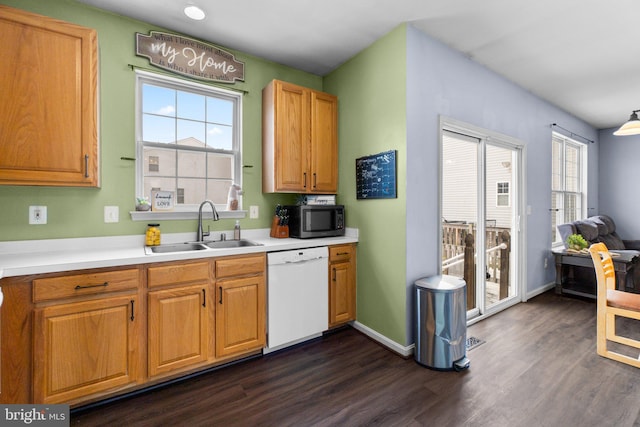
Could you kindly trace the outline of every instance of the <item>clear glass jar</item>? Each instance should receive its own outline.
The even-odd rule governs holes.
[[[146,246],[155,246],[160,245],[161,239],[160,224],[148,224],[148,227],[146,231],[146,237],[145,242]]]

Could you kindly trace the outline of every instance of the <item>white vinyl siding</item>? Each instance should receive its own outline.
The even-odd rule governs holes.
[[[450,139],[464,139],[473,142],[472,138],[443,132],[443,162],[450,163],[456,163],[470,166],[457,169],[457,174],[449,176],[443,176],[443,201],[443,220],[451,222],[464,222],[471,223],[476,221],[477,201],[477,188],[476,165],[478,153],[476,144],[468,144],[463,147],[459,144],[448,143]],[[486,170],[486,181],[494,191],[487,191],[486,198],[486,217],[488,225],[507,228],[511,227],[511,221],[512,213],[509,205],[502,205],[498,204],[497,183],[510,182],[512,171],[512,158],[509,152],[488,147]],[[449,198],[447,194],[456,194],[456,198]]]

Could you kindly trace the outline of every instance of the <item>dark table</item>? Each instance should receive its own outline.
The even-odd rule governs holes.
[[[596,279],[594,266],[590,254],[577,253],[567,252],[565,249],[552,251],[555,258],[556,269],[555,292],[558,294],[567,294],[576,295],[589,298],[596,298]],[[620,290],[637,293],[633,279],[633,270],[636,264],[640,263],[640,252],[628,250],[622,251],[611,251],[616,277],[616,288]]]

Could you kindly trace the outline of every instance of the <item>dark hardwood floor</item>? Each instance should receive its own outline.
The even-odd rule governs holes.
[[[561,296],[548,292],[467,328],[467,335],[487,341],[467,352],[472,367],[464,372],[438,372],[420,366],[412,359],[403,359],[354,330],[349,328],[304,345],[231,366],[163,388],[87,410],[73,411],[71,418],[71,426],[460,426],[640,426],[640,370],[597,356],[595,349],[595,303]]]

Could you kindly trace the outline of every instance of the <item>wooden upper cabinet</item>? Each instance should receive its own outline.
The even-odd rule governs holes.
[[[337,178],[338,174],[337,167],[337,99],[335,96],[319,92],[311,92],[311,191],[318,193],[337,193]]]
[[[308,119],[310,106],[309,101],[309,91],[301,87],[281,82],[275,82],[274,104],[273,138],[265,139],[272,147],[263,151],[263,155],[269,151],[273,154],[272,161],[268,168],[272,170],[273,179],[265,179],[262,183],[273,181],[274,189],[283,192],[289,191],[293,192],[304,191],[310,153],[308,152],[310,123]],[[263,106],[263,112],[269,107]]]
[[[293,84],[275,80],[263,89],[263,192],[276,192],[333,194],[337,193],[337,97]]]
[[[86,186],[94,187],[99,185],[98,163],[97,108],[98,67],[97,34],[95,30],[0,5],[0,38],[3,42],[3,57],[0,63],[0,161],[0,184],[15,185]]]

